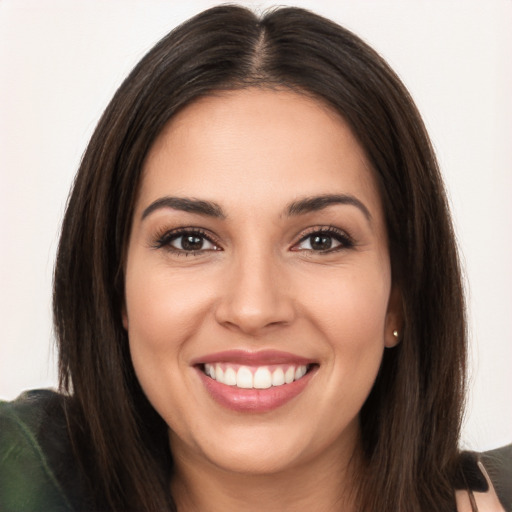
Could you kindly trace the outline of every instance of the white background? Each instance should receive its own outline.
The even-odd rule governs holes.
[[[99,116],[123,78],[152,45],[178,23],[196,13],[219,2],[197,0],[185,2],[142,1],[0,0],[0,397],[11,399],[27,388],[56,386],[56,375],[50,312],[51,278],[60,222],[69,188],[83,152]],[[512,149],[512,4],[511,0],[449,1],[279,1],[280,5],[301,5],[334,19],[364,38],[386,58],[407,84],[424,116],[440,160],[449,191],[466,274],[470,315],[471,347],[471,389],[462,445],[480,450],[496,447],[512,440]],[[241,2],[261,9],[272,2]]]

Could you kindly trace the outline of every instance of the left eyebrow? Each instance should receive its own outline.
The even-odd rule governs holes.
[[[142,213],[141,220],[143,220],[156,210],[168,208],[180,211],[183,211],[205,216],[214,217],[223,219],[226,217],[221,208],[218,204],[213,202],[184,197],[175,197],[165,196],[151,203]]]
[[[322,210],[332,205],[338,204],[345,205],[350,205],[359,209],[370,223],[372,220],[372,216],[370,212],[363,202],[362,202],[354,196],[346,194],[330,194],[324,195],[308,197],[295,201],[288,205],[285,211],[288,216],[295,216]]]

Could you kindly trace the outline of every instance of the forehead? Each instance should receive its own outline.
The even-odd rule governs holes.
[[[380,200],[374,176],[363,150],[343,118],[323,103],[308,96],[286,90],[250,89],[223,92],[197,100],[185,108],[172,119],[157,139],[150,151],[144,167],[139,200],[146,204],[164,195],[182,195],[223,202],[230,206],[243,206],[249,200],[270,207],[306,195],[333,193],[347,193],[356,194],[369,203],[369,209],[380,210]]]

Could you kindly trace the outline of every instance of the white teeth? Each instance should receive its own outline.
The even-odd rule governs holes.
[[[272,377],[270,372],[268,368],[264,367],[259,367],[254,375],[253,387],[257,389],[266,389],[272,387]]]
[[[205,373],[211,377],[211,378],[215,379],[215,370],[213,366],[214,365],[206,364],[205,365]]]
[[[224,372],[220,364],[217,364],[215,367],[215,373],[216,377],[213,377],[220,382],[224,382]]]
[[[230,386],[236,386],[237,382],[236,375],[236,373],[233,368],[229,367],[228,367],[224,373],[224,381],[223,383]]]
[[[289,367],[285,373],[284,376],[286,385],[287,384],[292,383],[295,377],[295,368],[293,367]]]
[[[295,380],[297,380],[304,376],[306,372],[306,367],[304,366],[298,366],[295,372]]]
[[[285,382],[284,372],[281,368],[277,368],[272,374],[272,386],[279,386],[284,384]]]
[[[273,386],[275,387],[291,383],[295,380],[301,379],[307,372],[307,365],[295,366],[287,366],[285,372],[284,367],[278,366],[272,371],[269,367],[263,366],[255,369],[247,366],[241,366],[236,369],[237,365],[233,366],[223,363],[218,363],[214,365],[210,364],[204,364],[204,373],[218,382],[231,386],[236,386],[243,389],[267,389]]]
[[[236,378],[236,386],[240,388],[248,389],[253,388],[253,378],[252,373],[248,367],[241,366],[238,371]]]

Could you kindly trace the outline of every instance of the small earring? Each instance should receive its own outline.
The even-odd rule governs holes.
[[[394,330],[393,332],[393,336],[398,339],[399,335],[398,330]]]

